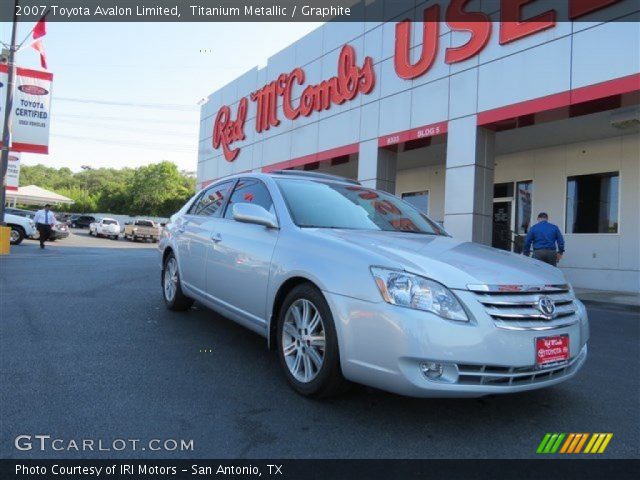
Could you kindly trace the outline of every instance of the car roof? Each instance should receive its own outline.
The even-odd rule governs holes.
[[[267,175],[274,177],[280,177],[293,178],[317,180],[325,180],[356,185],[362,185],[357,181],[346,177],[325,173],[300,170],[280,170],[271,172]]]
[[[355,180],[345,177],[325,173],[300,170],[276,170],[278,171],[266,172],[247,172],[234,174],[218,178],[210,185],[203,187],[202,190],[225,181],[234,180],[240,178],[261,178],[265,177],[276,178],[291,178],[313,180],[318,180],[329,181],[354,185],[361,185],[361,183]]]

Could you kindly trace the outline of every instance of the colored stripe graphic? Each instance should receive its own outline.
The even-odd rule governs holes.
[[[575,451],[572,453],[580,453],[586,441],[589,436],[589,434],[585,433],[582,434],[582,437],[579,442],[575,448]]]
[[[541,454],[553,454],[557,453],[564,454],[578,454],[582,452],[586,454],[602,454],[606,449],[613,436],[613,433],[596,433],[592,434],[586,433],[572,433],[568,434],[562,433],[546,433],[537,449],[536,453]],[[582,450],[586,442],[586,448]]]
[[[563,433],[547,433],[544,437],[537,450],[537,453],[541,453],[550,454],[556,453],[562,443],[562,441],[565,437],[567,435]]]
[[[577,435],[577,434],[574,433],[570,433],[562,447],[560,451],[561,454],[567,453],[567,451],[569,447],[572,443]]]
[[[612,433],[608,433],[607,432],[606,437],[597,453],[603,453],[608,445],[613,435]]]
[[[610,441],[613,435],[612,433],[595,433],[592,438],[589,442],[586,449],[585,449],[584,453],[592,453],[590,454],[599,453],[603,453]]]
[[[536,453],[543,453],[545,447],[551,435],[552,434],[548,433],[543,437],[543,439],[537,449]]]

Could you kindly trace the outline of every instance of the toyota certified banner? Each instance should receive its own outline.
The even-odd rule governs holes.
[[[53,75],[51,73],[17,67],[17,72],[12,111],[12,151],[48,154],[50,115],[50,105],[52,82]],[[0,132],[4,126],[4,108],[8,83],[8,67],[0,64]]]

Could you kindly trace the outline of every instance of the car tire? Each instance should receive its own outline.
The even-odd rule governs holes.
[[[18,245],[23,241],[26,236],[26,234],[23,228],[19,226],[11,225],[10,226],[11,229],[10,234],[10,244],[13,245]]]
[[[181,286],[178,264],[174,254],[170,253],[165,260],[163,266],[161,276],[161,283],[165,304],[169,310],[178,311],[184,311],[189,309],[193,305],[194,300],[184,295]],[[172,273],[173,280],[171,280],[166,276]],[[167,285],[168,281],[173,285],[170,289]]]
[[[333,396],[343,391],[348,384],[341,372],[337,335],[331,311],[321,291],[312,284],[306,283],[294,288],[286,297],[279,311],[277,319],[277,349],[280,362],[289,383],[295,391],[304,396],[315,398],[323,398]],[[303,317],[304,305],[309,313],[307,321],[302,320],[302,325],[296,325],[294,309]],[[320,315],[319,325],[314,327],[314,311]],[[321,337],[324,337],[324,352],[320,346],[322,342]],[[294,337],[292,328],[296,329],[298,337]],[[318,357],[322,360],[318,369]],[[285,356],[285,348],[288,352]]]

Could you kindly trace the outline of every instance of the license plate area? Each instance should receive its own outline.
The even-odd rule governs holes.
[[[570,353],[569,336],[568,334],[543,337],[539,337],[535,339],[536,368],[542,369],[549,368],[568,363]]]

